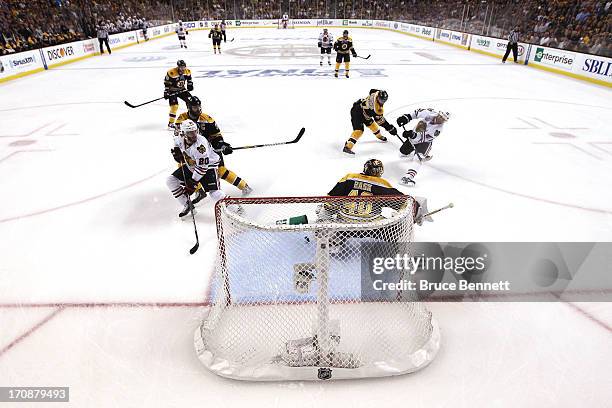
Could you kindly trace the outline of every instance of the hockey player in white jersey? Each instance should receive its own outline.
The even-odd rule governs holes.
[[[327,54],[328,63],[331,67],[331,52],[333,47],[334,41],[333,35],[325,28],[319,37],[318,42],[318,46],[321,51],[320,62],[320,66],[323,66],[324,55]]]
[[[193,207],[193,203],[187,198],[197,190],[197,183],[201,183],[205,190],[215,202],[226,197],[225,193],[219,189],[219,184],[217,170],[220,158],[205,137],[199,134],[197,125],[192,120],[185,120],[181,125],[180,134],[174,138],[175,146],[171,151],[174,158],[179,164],[179,168],[170,175],[167,180],[167,185],[174,196],[184,207],[179,214],[181,218],[189,214]]]
[[[413,129],[403,131],[403,135],[406,140],[400,149],[400,152],[412,159],[411,165],[406,174],[401,180],[401,184],[409,186],[415,186],[414,180],[422,162],[428,161],[433,157],[429,155],[434,139],[440,135],[444,127],[450,116],[448,112],[438,111],[430,108],[428,109],[418,109],[413,112],[400,116],[397,120],[397,124],[402,127],[406,126],[410,121],[415,120],[416,124]]]
[[[289,18],[288,14],[284,13],[286,14],[283,14],[281,20],[282,28],[286,29],[288,28]]]
[[[182,48],[187,48],[186,41],[186,35],[188,35],[188,32],[183,25],[182,21],[180,20],[179,19],[178,26],[175,31],[178,37],[181,49]]]

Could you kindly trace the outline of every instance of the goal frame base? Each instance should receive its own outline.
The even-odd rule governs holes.
[[[198,358],[207,369],[218,376],[236,380],[251,381],[305,381],[340,380],[403,375],[415,372],[425,368],[434,360],[440,348],[441,340],[441,333],[436,319],[432,318],[431,322],[433,330],[430,338],[420,349],[412,354],[410,358],[397,365],[391,365],[387,363],[379,364],[372,364],[356,368],[341,368],[321,366],[293,367],[277,362],[273,362],[255,367],[245,367],[224,359],[217,357],[208,349],[202,336],[202,325],[198,326],[194,333],[194,343]],[[320,378],[325,369],[329,369],[329,378]]]

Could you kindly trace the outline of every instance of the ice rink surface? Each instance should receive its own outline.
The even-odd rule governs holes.
[[[244,383],[221,379],[207,372],[195,357],[192,334],[202,315],[216,247],[213,206],[203,201],[197,216],[201,246],[194,257],[187,254],[193,243],[192,223],[178,220],[179,206],[165,186],[165,178],[176,167],[170,154],[171,133],[166,130],[168,107],[166,100],[132,110],[122,100],[138,103],[161,95],[165,71],[183,58],[194,73],[195,94],[203,100],[203,110],[215,118],[232,146],[289,140],[304,126],[307,134],[297,145],[239,151],[226,158],[226,166],[248,181],[257,196],[324,195],[346,172],[360,172],[364,161],[373,157],[385,162],[385,178],[395,185],[408,167],[393,136],[385,145],[367,131],[355,147],[356,158],[340,152],[351,131],[349,112],[352,103],[373,88],[388,90],[390,97],[384,111],[390,120],[413,109],[430,107],[450,111],[452,118],[432,148],[433,159],[420,169],[416,187],[402,191],[429,198],[432,209],[452,201],[456,206],[415,232],[417,241],[612,241],[612,96],[609,89],[435,43],[391,32],[352,29],[357,53],[373,57],[352,62],[351,78],[332,78],[333,67],[318,67],[317,29],[242,29],[229,31],[222,55],[214,55],[204,31],[189,33],[187,50],[181,50],[174,35],[0,85],[0,183],[3,187],[0,214],[0,386],[71,386],[71,407],[289,406],[298,407],[343,406],[364,407],[396,405],[454,407],[460,406],[605,407],[612,398],[610,383],[612,309],[609,304],[531,303],[436,303],[429,306],[442,327],[443,347],[432,365],[416,374],[394,378],[323,383]],[[238,195],[237,189],[222,181],[225,192]]]

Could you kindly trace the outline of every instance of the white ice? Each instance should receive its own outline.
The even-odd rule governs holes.
[[[197,217],[201,246],[194,257],[187,254],[194,241],[191,223],[177,220],[179,206],[165,186],[165,178],[175,167],[169,152],[172,136],[166,129],[168,106],[166,100],[131,110],[122,101],[140,102],[161,95],[164,72],[179,59],[185,59],[195,74],[195,91],[233,146],[291,139],[303,125],[308,131],[298,145],[235,152],[226,158],[228,167],[247,180],[258,196],[323,195],[346,173],[360,171],[364,161],[375,156],[385,162],[385,177],[395,185],[408,167],[393,136],[385,145],[366,132],[355,148],[356,158],[343,155],[340,150],[351,132],[349,106],[371,88],[388,89],[390,98],[385,108],[389,119],[422,106],[450,111],[453,117],[432,148],[433,159],[421,168],[415,188],[401,190],[429,198],[431,208],[452,202],[456,205],[416,232],[418,241],[610,241],[612,237],[612,101],[609,89],[454,48],[390,32],[352,29],[357,52],[372,58],[353,61],[351,79],[331,77],[332,66],[320,68],[316,45],[317,30],[240,29],[230,31],[221,56],[213,54],[205,32],[190,32],[187,51],[172,36],[61,67],[0,85],[0,182],[0,385],[28,386],[39,385],[70,386],[72,406],[182,407],[187,406],[383,406],[400,404],[415,406],[605,406],[612,398],[610,383],[612,311],[608,304],[518,303],[431,304],[443,332],[443,348],[433,364],[418,374],[388,379],[350,382],[246,384],[214,377],[200,365],[193,350],[192,334],[201,317],[215,254],[215,222],[210,203],[201,204]],[[316,76],[265,76],[265,69],[324,74]],[[237,196],[238,191],[225,182],[222,189]]]

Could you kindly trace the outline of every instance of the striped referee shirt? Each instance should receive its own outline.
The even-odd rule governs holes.
[[[519,34],[517,31],[513,30],[509,33],[508,37],[508,41],[511,43],[517,43],[519,40]]]
[[[100,38],[107,38],[108,36],[108,29],[104,26],[100,26],[97,31],[97,37]]]

